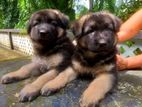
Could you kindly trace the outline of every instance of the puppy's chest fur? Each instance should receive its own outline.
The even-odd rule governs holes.
[[[48,70],[54,68],[60,64],[63,60],[63,55],[59,53],[54,54],[49,56],[44,57],[46,56],[34,56],[32,60],[33,63],[38,63],[36,64],[40,65],[40,70],[43,71]]]
[[[55,42],[53,46],[49,45],[48,44],[48,48],[44,46],[39,47],[35,47],[35,52],[34,56],[35,55],[32,60],[33,63],[36,63],[36,65],[39,65],[39,71],[43,73],[47,71],[52,69],[56,69],[56,71],[60,72],[67,68],[70,65],[71,61],[71,55],[72,57],[74,47],[70,41],[66,36],[65,36],[58,38]]]
[[[72,61],[72,65],[75,71],[79,74],[92,74],[90,75],[94,76],[100,73],[106,73],[104,72],[108,73],[112,73],[110,72],[116,67],[114,55],[110,55],[105,57],[104,59],[100,58],[97,58],[97,57],[89,60],[90,59],[83,59],[84,57],[80,55],[79,57],[79,55],[75,55],[75,56]]]

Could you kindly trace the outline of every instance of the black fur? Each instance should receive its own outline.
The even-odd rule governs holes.
[[[83,54],[87,51],[83,49],[81,49],[78,47],[77,47],[74,53],[73,57],[74,59],[79,61],[82,65],[83,66],[91,67],[99,65],[107,64],[116,62],[116,56],[115,58],[116,50],[113,50],[107,53],[103,53],[99,54],[98,53],[93,57],[87,56]]]

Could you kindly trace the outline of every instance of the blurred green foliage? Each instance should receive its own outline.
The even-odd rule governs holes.
[[[136,43],[132,41],[127,41],[123,43],[129,47],[130,48],[131,47]]]
[[[71,20],[75,19],[75,10],[73,9],[74,5],[74,1],[72,0],[39,0],[41,1],[37,0],[0,0],[0,23],[0,28],[25,28],[28,20],[32,13],[36,11],[41,9],[45,9],[49,8],[58,9],[69,16]]]
[[[0,0],[0,23],[0,28],[26,28],[26,25],[28,20],[32,13],[38,10],[48,8],[53,8],[58,9],[69,16],[71,20],[75,19],[75,17],[77,18],[82,15],[87,13],[89,10],[92,11],[97,12],[95,11],[107,10],[115,14],[121,18],[122,20],[126,20],[129,16],[135,12],[140,8],[142,8],[142,1],[140,0],[86,0],[87,3],[90,4],[89,8],[85,7],[85,4],[79,4],[84,0],[39,0]]]
[[[142,50],[140,48],[137,48],[132,52],[136,55],[142,54]]]
[[[93,0],[93,8],[91,9],[86,10],[86,7],[84,5],[78,6],[80,7],[78,12],[77,15],[78,16],[80,16],[86,13],[90,10],[94,11],[94,12],[98,11],[102,11],[103,10],[109,11],[114,14],[121,18],[124,21],[128,19],[128,17],[137,11],[138,9],[142,8],[142,0]],[[92,0],[88,0],[88,2],[92,2]],[[90,5],[89,8],[91,7]],[[80,1],[82,0],[78,0]]]
[[[125,51],[124,47],[122,46],[120,46],[119,51],[122,55]]]

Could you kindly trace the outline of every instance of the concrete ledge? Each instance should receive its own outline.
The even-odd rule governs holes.
[[[23,81],[11,84],[5,85],[0,84],[0,107],[79,107],[78,102],[82,92],[84,91],[90,82],[90,80],[78,79],[70,83],[64,88],[57,93],[52,95],[48,97],[39,97],[32,102],[24,103],[19,103],[17,97],[16,99],[15,94],[19,92],[24,86],[26,84],[31,82],[36,78],[31,78],[33,79],[28,79]],[[121,73],[120,74],[118,85],[111,94],[110,94],[101,102],[100,107],[142,107],[142,79],[141,74],[142,76],[142,71],[127,71],[129,72]],[[23,65],[29,63],[30,60],[28,59],[17,60],[4,62],[2,62],[0,64],[0,77],[4,74],[18,69]]]

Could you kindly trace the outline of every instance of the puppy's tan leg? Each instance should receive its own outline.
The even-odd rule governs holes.
[[[103,98],[104,98],[105,94],[110,91],[113,86],[115,79],[114,75],[110,74],[102,74],[98,76],[89,86],[85,91],[82,96],[80,100],[80,106],[83,107],[95,107],[99,101]]]
[[[19,98],[21,102],[30,101],[31,101],[35,98],[40,94],[40,91],[44,84],[49,81],[55,78],[58,74],[59,73],[55,70],[51,70],[49,71],[44,74],[43,74],[39,77],[32,83],[25,86],[21,91],[19,95]]]
[[[75,79],[77,76],[76,72],[70,67],[68,68],[64,71],[62,72],[54,79],[45,84],[41,90],[41,94],[45,96],[47,96],[51,93],[54,92],[63,87],[69,82]]]
[[[5,74],[6,75],[2,76],[1,81],[1,83],[5,84],[14,82],[20,80],[24,79],[29,77],[32,71],[38,69],[39,65],[38,65],[34,63],[30,63],[30,64],[25,65],[18,70],[14,72],[9,72],[11,73]]]

